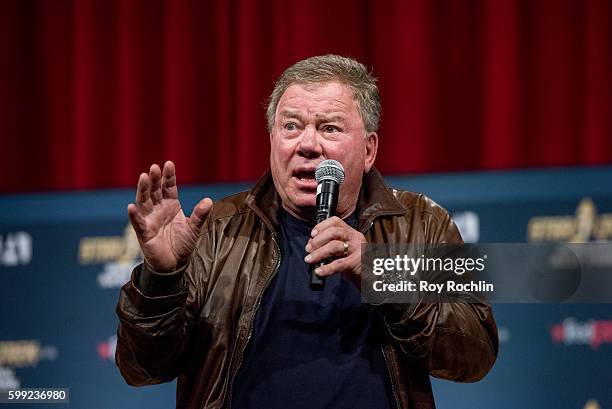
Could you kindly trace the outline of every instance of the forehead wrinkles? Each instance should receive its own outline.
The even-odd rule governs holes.
[[[322,105],[329,104],[337,108],[350,109],[351,105],[356,105],[356,101],[353,97],[353,92],[343,84],[333,82],[320,84],[293,84],[287,88],[281,97],[278,106],[285,105],[306,105],[315,104]]]
[[[278,106],[279,110],[278,115],[285,118],[314,119],[318,121],[325,120],[348,120],[354,115],[359,117],[359,113],[356,106],[352,106],[340,100],[336,99],[331,100],[327,99],[317,99],[314,104],[307,103],[305,104],[300,103],[303,97],[291,97]]]
[[[350,100],[350,104],[340,98],[323,95],[293,95],[284,95],[279,104],[279,107],[283,106],[283,109],[288,108],[296,108],[306,106],[310,107],[314,105],[320,109],[323,108],[323,111],[327,111],[339,109],[348,110],[352,105],[356,105],[354,101]],[[328,105],[330,108],[325,109]]]

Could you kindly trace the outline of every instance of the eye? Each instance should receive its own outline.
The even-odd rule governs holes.
[[[341,132],[341,130],[339,127],[332,125],[324,125],[323,127],[323,131],[327,133],[332,133]]]
[[[297,125],[293,122],[289,122],[284,124],[284,129],[288,131],[292,131],[297,130]]]

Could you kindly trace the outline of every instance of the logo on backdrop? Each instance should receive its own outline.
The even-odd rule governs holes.
[[[478,214],[472,211],[466,211],[454,213],[452,217],[455,223],[463,238],[464,242],[469,243],[477,243],[479,240],[480,229],[479,218]]]
[[[99,287],[107,289],[118,288],[130,280],[131,272],[136,265],[142,262],[143,258],[135,233],[129,223],[123,232],[123,236],[111,236],[89,237],[82,238],[79,243],[79,263],[82,265],[103,264],[103,271],[98,274],[97,279]]]
[[[612,343],[612,321],[596,320],[590,320],[585,322],[581,322],[572,317],[565,319],[562,323],[553,325],[550,330],[551,337],[554,343],[561,343],[568,346],[575,345],[588,345],[594,350],[598,348],[603,344],[608,343]]]
[[[114,361],[117,342],[117,335],[112,335],[106,340],[102,342],[98,343],[97,348],[98,356],[102,359]]]
[[[599,214],[595,205],[591,198],[583,198],[578,205],[574,215],[556,216],[544,216],[534,217],[529,221],[527,231],[528,241],[533,242],[559,242],[582,243],[593,241],[604,241],[612,239],[612,214]]]
[[[5,367],[36,367],[40,361],[52,361],[57,359],[58,352],[56,347],[52,345],[42,346],[39,340],[6,340],[0,342],[0,366]]]
[[[32,258],[32,238],[30,234],[22,231],[19,231],[0,235],[0,266],[12,267],[29,264]]]
[[[20,380],[15,373],[14,368],[28,368],[38,366],[39,362],[46,361],[53,361],[57,359],[58,351],[56,347],[52,345],[41,345],[40,340],[4,340],[0,342],[0,389],[7,388],[18,388],[22,386]]]

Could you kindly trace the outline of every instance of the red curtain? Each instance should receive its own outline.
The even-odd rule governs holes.
[[[0,3],[0,192],[132,186],[150,163],[175,160],[180,183],[197,183],[254,180],[267,168],[269,148],[263,106],[277,76],[294,61],[317,54],[336,53],[355,57],[371,67],[380,80],[383,109],[377,165],[385,174],[612,163],[612,2],[607,0],[383,1],[307,1],[59,0],[38,1],[5,0]]]

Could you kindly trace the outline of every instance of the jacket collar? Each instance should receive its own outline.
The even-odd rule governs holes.
[[[373,167],[370,172],[364,175],[356,209],[358,221],[358,227],[359,231],[365,231],[374,219],[382,216],[404,214],[407,208],[398,201],[390,188],[386,185],[382,176],[378,170]],[[270,170],[268,170],[256,183],[247,196],[246,203],[262,220],[273,232],[278,231],[278,213],[281,205],[281,201],[273,182]]]

